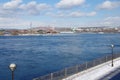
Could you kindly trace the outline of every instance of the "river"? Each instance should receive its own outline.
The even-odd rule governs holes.
[[[50,35],[30,36],[0,36],[0,80],[10,80],[11,78],[11,72],[8,66],[9,66],[10,63],[14,63],[18,66],[17,67],[15,71],[15,80],[31,80],[36,77],[50,73],[56,71],[60,70],[66,67],[73,66],[77,64],[81,64],[87,61],[90,61],[106,55],[111,54],[111,44],[113,44],[115,45],[114,50],[114,54],[120,52],[120,34],[95,34],[93,33],[87,34],[83,33],[85,34],[68,34],[54,35]]]

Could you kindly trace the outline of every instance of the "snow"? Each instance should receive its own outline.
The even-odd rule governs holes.
[[[82,72],[80,72],[71,76],[68,77],[62,80],[98,80],[108,74],[112,71],[113,71],[119,67],[120,67],[120,58],[118,58],[114,60],[114,65],[115,66],[111,67],[111,61],[104,63],[89,69]]]

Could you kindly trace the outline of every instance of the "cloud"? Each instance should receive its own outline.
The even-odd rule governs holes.
[[[33,1],[29,2],[30,3],[20,5],[19,8],[23,10],[28,12],[29,13],[34,15],[39,14],[40,14],[41,11],[44,11],[50,9],[50,6],[45,3],[36,4],[38,3],[34,1]]]
[[[73,12],[61,12],[53,13],[49,12],[45,14],[48,16],[57,17],[75,17],[76,18],[90,16],[95,16],[97,13],[95,11],[91,12],[87,12],[89,13],[85,12],[75,11]]]
[[[13,15],[16,16],[16,15],[20,16],[21,14],[24,15],[28,14],[33,15],[38,15],[43,12],[48,10],[52,7],[51,6],[45,3],[37,3],[36,1],[32,1],[25,4],[24,4],[22,0],[11,0],[11,1],[4,3],[0,5],[0,16],[5,17],[5,16],[8,17]]]
[[[103,20],[107,21],[120,21],[120,17],[116,16],[114,17],[108,17]]]
[[[22,0],[12,0],[4,4],[3,5],[3,9],[17,9],[20,4],[21,2],[22,4]]]
[[[12,28],[16,28],[23,29],[30,28],[30,22],[34,23],[33,24],[32,27],[35,27],[48,25],[49,24],[39,21],[34,21],[36,20],[30,21],[32,20],[26,20],[19,18],[8,18],[10,17],[4,18],[6,17],[2,18],[0,16],[0,28],[9,28],[7,27]]]
[[[107,17],[101,20],[92,22],[90,22],[94,24],[92,25],[101,26],[109,26],[113,27],[120,26],[120,17],[119,16],[115,16],[113,17]]]
[[[20,9],[18,7],[22,4],[22,0],[11,0],[11,1],[4,3],[0,5],[0,17],[12,17],[18,15],[22,14],[21,13]]]
[[[85,16],[85,13],[84,13],[77,11],[76,12],[72,12],[68,15],[71,17],[80,17]]]
[[[118,1],[114,2],[110,1],[107,1],[103,2],[103,3],[98,5],[97,8],[100,9],[108,9],[108,10],[116,8],[120,6],[120,1],[116,2]]]
[[[35,15],[40,15],[40,13],[45,13],[45,11],[49,10],[51,8],[50,5],[45,4],[47,3],[37,3],[36,1],[26,2],[28,3],[23,3],[23,1],[21,0],[9,0],[11,1],[0,4],[0,27],[4,27],[4,28],[6,27],[13,28],[22,26],[22,28],[26,27],[26,28],[28,27],[30,22],[31,22],[31,20],[28,19],[28,20],[21,19],[24,17],[22,16]],[[34,26],[44,25],[43,24],[43,22],[36,21],[32,21],[32,22],[36,24]]]
[[[86,16],[95,16],[97,14],[94,10],[93,12],[87,13]]]
[[[73,12],[68,15],[71,17],[76,17],[89,16],[95,16],[96,15],[96,11],[95,13],[94,11],[89,13],[85,13],[77,11],[75,12]]]
[[[20,16],[24,13],[23,12],[16,9],[13,10],[0,8],[0,17],[9,17],[13,18],[12,17]]]
[[[104,20],[105,23],[109,23],[109,25],[114,25],[112,26],[116,25],[120,25],[120,17],[118,16],[114,16],[116,17],[108,17],[104,19]]]
[[[71,8],[77,6],[83,5],[82,4],[86,1],[84,0],[61,0],[60,2],[56,4],[57,9],[58,8],[62,8],[65,9],[68,8],[66,9]]]

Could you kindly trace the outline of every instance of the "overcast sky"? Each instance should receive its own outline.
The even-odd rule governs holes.
[[[32,23],[32,27],[46,26],[65,27],[75,27],[94,26],[116,26],[120,25],[120,0],[0,0],[0,28],[29,28],[30,26],[31,21]]]

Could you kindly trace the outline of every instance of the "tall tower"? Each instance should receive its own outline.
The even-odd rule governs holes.
[[[32,22],[30,22],[30,34],[33,34],[32,27]]]

